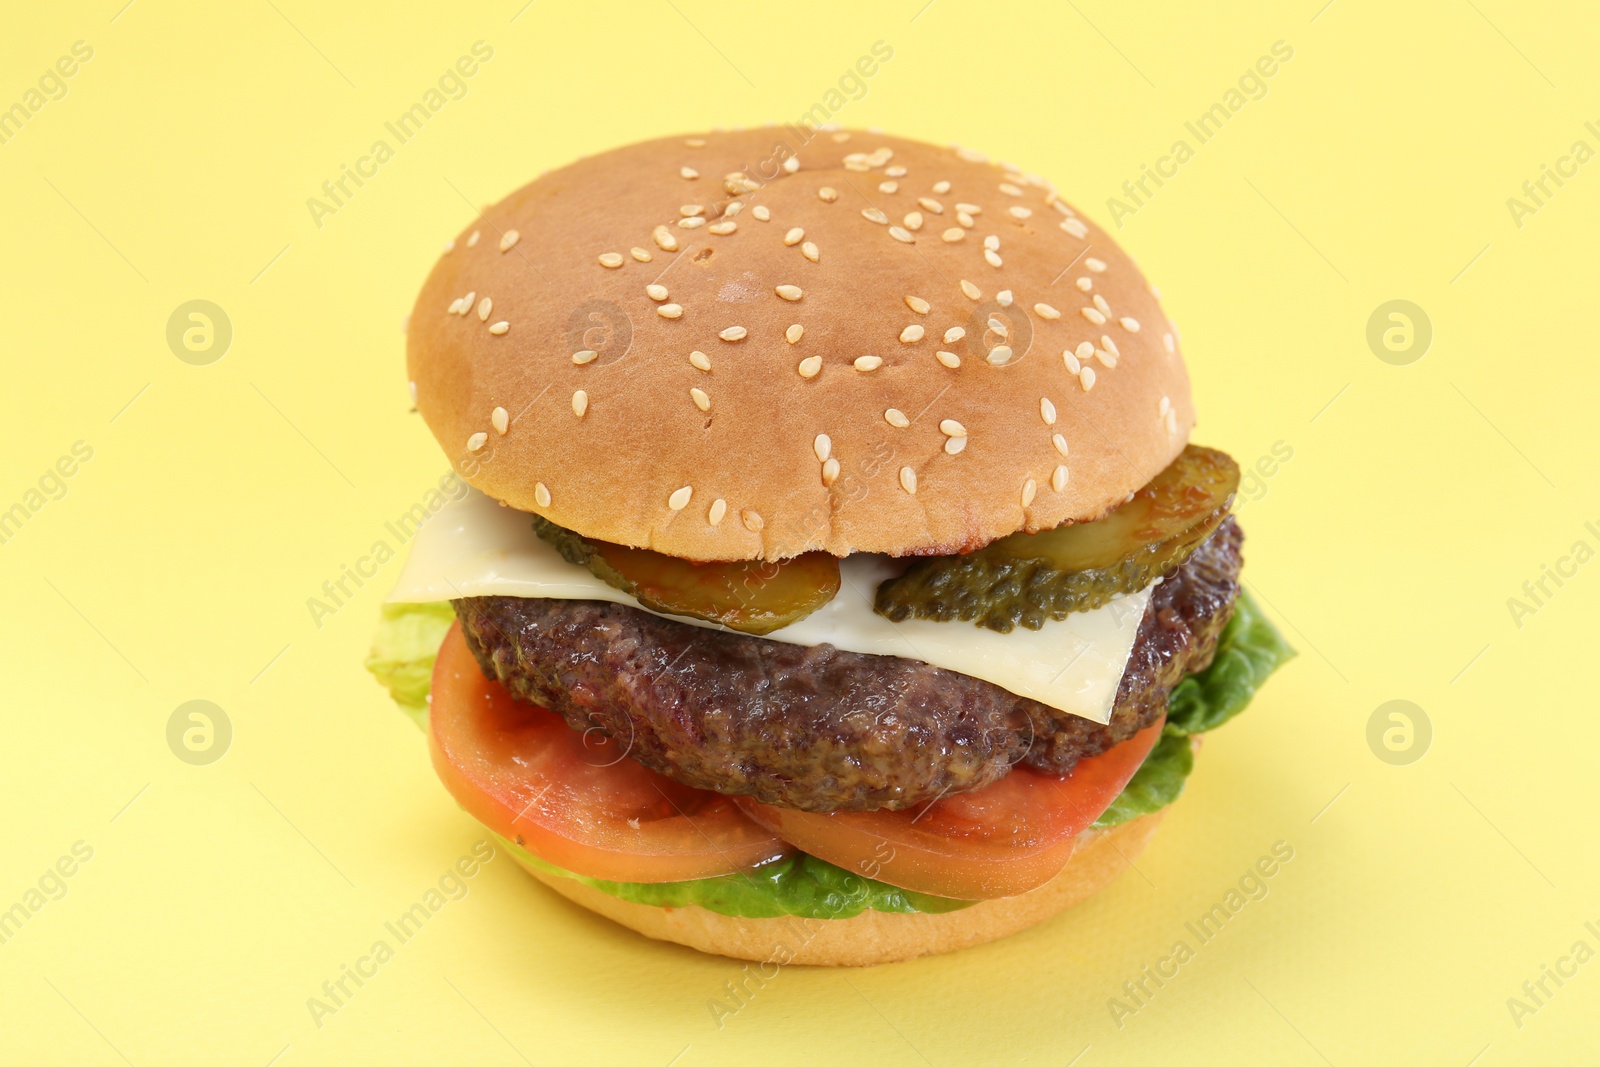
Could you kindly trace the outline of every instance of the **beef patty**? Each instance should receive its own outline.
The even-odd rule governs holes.
[[[500,680],[517,698],[550,707],[577,730],[598,729],[623,743],[632,759],[681,783],[781,806],[816,812],[900,809],[947,794],[978,789],[1003,777],[1018,761],[1051,773],[1066,773],[1080,758],[1104,751],[1160,718],[1172,687],[1185,675],[1208,666],[1238,591],[1242,534],[1231,517],[1152,591],[1106,726],[1007,692],[995,684],[914,660],[791,644],[690,625],[610,602],[506,597],[466,598],[453,602],[465,637],[486,676]]]

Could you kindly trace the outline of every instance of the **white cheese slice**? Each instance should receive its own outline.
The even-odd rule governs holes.
[[[847,651],[913,659],[989,681],[1011,692],[1097,723],[1106,723],[1151,589],[1119,597],[1098,610],[1074,613],[1034,631],[1020,627],[1005,635],[970,623],[912,620],[896,623],[872,611],[876,586],[900,566],[889,557],[858,553],[841,561],[842,589],[832,601],[804,619],[766,635],[765,639],[810,646],[828,643]],[[490,595],[607,601],[640,608],[634,597],[608,585],[583,568],[565,562],[554,548],[534,535],[528,516],[475,491],[441,509],[417,532],[391,602],[424,602]],[[675,621],[719,629],[719,625],[670,614]]]

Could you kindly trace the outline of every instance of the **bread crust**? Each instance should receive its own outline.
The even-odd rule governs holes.
[[[1096,518],[1159,472],[1184,446],[1194,422],[1188,379],[1172,328],[1140,270],[1106,233],[1058,200],[1048,183],[965,151],[860,131],[812,132],[775,128],[665,138],[618,148],[550,172],[489,207],[460,234],[429,275],[408,323],[408,367],[421,413],[462,475],[491,496],[589,536],[695,560],[782,559],[811,549],[941,555],[975,548],[1005,534]],[[988,357],[1001,344],[1013,353],[998,365]],[[860,356],[882,364],[858,370]],[[802,376],[803,359],[821,368]]]
[[[703,952],[754,961],[829,966],[867,966],[967,948],[1002,938],[1040,923],[1078,903],[1110,884],[1136,860],[1150,841],[1166,809],[1106,829],[1085,831],[1070,862],[1056,878],[1035,890],[1017,896],[980,902],[962,910],[939,914],[898,914],[867,911],[848,919],[744,918],[729,916],[694,906],[667,908],[626,901],[576,881],[523,864],[537,879],[573,902],[651,938],[685,945]]]

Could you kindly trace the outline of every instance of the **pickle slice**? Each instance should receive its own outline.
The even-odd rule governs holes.
[[[896,622],[911,618],[970,621],[1003,633],[1019,625],[1037,630],[1048,620],[1103,606],[1118,594],[1137,591],[1178,566],[1227,517],[1241,474],[1232,458],[1217,450],[1192,445],[1134,496],[1097,521],[1060,526],[1040,533],[1015,533],[965,555],[918,559],[900,576],[879,584],[874,610]]]
[[[538,536],[554,546],[569,563],[584,567],[610,585],[634,596],[643,606],[662,613],[687,616],[721,624],[744,633],[763,635],[804,618],[833,599],[840,587],[839,561],[827,552],[811,552],[777,562],[757,560],[697,563],[655,552],[586,538],[535,515],[532,523]]]

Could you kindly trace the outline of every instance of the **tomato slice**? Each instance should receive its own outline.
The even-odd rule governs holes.
[[[1018,894],[1042,885],[1059,873],[1072,855],[1077,835],[1094,823],[1126,785],[1158,740],[1165,718],[1098,756],[1083,759],[1065,776],[1049,776],[1020,766],[996,783],[973,792],[943,798],[921,807],[902,811],[811,813],[765,805],[740,797],[739,806],[757,822],[804,851],[836,865],[906,889],[962,899],[987,899]]]
[[[552,711],[514,699],[499,682],[485,678],[455,622],[442,643],[432,677],[429,736],[433,765],[449,792],[473,817],[546,861],[578,874],[614,881],[659,882],[690,880],[746,870],[790,852],[782,840],[745,817],[729,798],[676,783],[627,758],[624,745],[595,731],[578,732]]]

